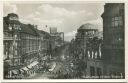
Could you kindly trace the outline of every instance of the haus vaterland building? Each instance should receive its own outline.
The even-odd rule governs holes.
[[[105,64],[104,68],[105,70],[104,75],[109,76],[111,77],[109,78],[122,78],[124,77],[125,69],[125,52],[124,43],[125,45],[124,41],[125,23],[124,17],[125,13],[124,7],[124,3],[106,3],[104,6],[104,13],[102,14],[103,22],[103,45],[104,43],[103,48],[104,48],[103,50],[104,64]]]

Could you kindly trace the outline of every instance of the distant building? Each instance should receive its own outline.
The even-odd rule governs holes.
[[[59,46],[63,45],[64,41],[64,32],[59,32],[58,33],[57,28],[53,27],[51,28],[50,29],[50,34],[54,40],[55,42],[55,46]]]
[[[108,76],[110,76],[110,78],[120,78],[124,77],[125,69],[125,54],[124,49],[125,51],[124,44],[124,31],[125,27],[124,29],[125,24],[124,17],[124,3],[106,3],[104,6],[104,13],[102,14],[103,22],[103,41],[104,39],[103,44],[103,54],[104,58],[105,68],[104,68],[105,70],[104,74]]]
[[[45,57],[49,57],[49,55],[51,55],[53,50],[55,47],[55,41],[54,43],[53,39],[49,33],[42,30],[37,31],[39,32],[41,39],[40,51],[41,55],[40,53],[42,59]]]
[[[50,34],[54,34],[57,33],[57,27],[50,27]]]

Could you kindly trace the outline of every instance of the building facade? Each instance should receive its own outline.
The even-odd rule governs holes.
[[[51,36],[49,33],[41,30],[39,30],[39,32],[41,39],[41,46],[40,44],[41,53],[40,51],[41,55],[40,53],[42,60],[45,60],[46,58],[47,56],[47,59],[49,55],[53,53],[52,52],[54,45],[54,41],[52,41]]]
[[[108,3],[104,5],[104,13],[102,14],[103,22],[103,40],[104,38],[103,45],[103,49],[104,63],[108,66],[105,66],[105,70],[104,74],[111,77],[108,78],[122,78],[124,77],[125,67],[125,54],[124,49],[125,51],[124,44],[124,28],[125,24],[124,17],[124,3]]]
[[[55,42],[55,46],[60,46],[64,44],[64,32],[57,32],[57,28],[53,27],[51,27],[50,30],[50,34],[54,40]]]
[[[38,31],[37,26],[29,24],[24,24],[19,21],[19,18],[17,14],[11,13],[4,17],[3,21],[4,41],[3,39],[4,55],[4,78],[24,78],[26,76],[30,76],[30,75],[35,73],[38,69],[38,64],[40,60],[41,51],[44,51],[45,48],[49,49],[48,48],[49,44],[44,44],[51,39],[49,37],[50,34],[47,33],[47,34],[40,35],[39,33],[39,29]],[[47,43],[52,43],[50,42],[49,42]],[[48,38],[46,37],[48,36]]]
[[[15,66],[19,67],[21,65],[20,60],[21,62],[20,57],[21,56],[17,53],[20,52],[18,46],[20,47],[20,44],[18,43],[20,40],[19,35],[19,31],[21,30],[20,26],[20,22],[17,20],[19,19],[18,15],[14,14],[10,13],[12,14],[8,14],[8,16],[3,18],[4,19],[3,22],[4,30],[3,28],[4,32],[4,39],[3,43],[4,51],[4,69],[5,67],[4,72],[4,78],[7,77],[9,70],[10,70],[14,68],[15,68]],[[11,69],[10,68],[11,65]]]
[[[77,33],[75,39],[71,41],[72,45],[70,46],[72,47],[70,51],[71,51],[70,54],[72,56],[76,59],[81,61],[79,65],[83,65],[82,66],[78,68],[82,70],[80,70],[83,76],[82,78],[102,78],[103,72],[103,64],[101,51],[102,39],[98,38],[98,29],[93,25],[89,23],[85,24],[81,26],[80,27],[77,31]]]

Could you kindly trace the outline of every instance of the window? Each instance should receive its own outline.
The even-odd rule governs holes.
[[[92,31],[93,34],[95,34],[95,31]]]
[[[91,56],[90,57],[90,52],[88,50],[87,52],[89,59]]]
[[[115,21],[115,25],[116,27],[120,24],[119,23],[116,19]]]
[[[99,76],[99,79],[102,74],[102,72],[101,68],[97,68],[97,76]]]
[[[14,52],[15,57],[17,57],[17,53],[18,54],[16,49]]]
[[[91,76],[95,76],[95,69],[92,65],[90,68],[90,74]]]
[[[17,39],[17,35],[16,34],[14,35],[15,39]]]
[[[12,27],[9,23],[9,28],[8,26],[9,30],[12,30]]]
[[[120,43],[124,40],[119,36],[115,36],[113,42],[113,44],[118,43]]]
[[[123,21],[121,16],[117,17],[113,17],[112,19],[112,23],[111,26],[113,27],[117,27],[123,25]]]
[[[112,27],[114,27],[114,21],[112,21]]]
[[[94,52],[92,50],[92,56],[91,54],[92,58],[91,56],[92,60],[94,57]]]
[[[89,32],[86,32],[86,36],[88,33]]]
[[[10,17],[9,20],[18,20],[18,18],[16,17]]]

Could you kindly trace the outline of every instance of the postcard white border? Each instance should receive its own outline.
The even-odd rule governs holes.
[[[1,82],[128,82],[128,58],[127,53],[128,55],[128,43],[127,45],[128,39],[128,27],[127,29],[128,25],[128,0],[7,0],[2,0],[4,1],[0,1],[0,34],[1,32],[0,37],[0,56],[1,54],[0,63],[0,76]],[[62,80],[58,79],[27,79],[23,80],[25,79],[15,80],[7,80],[3,79],[3,55],[2,57],[3,53],[3,3],[8,2],[18,2],[23,3],[27,2],[34,3],[40,3],[40,2],[42,3],[42,1],[44,2],[43,3],[55,3],[53,2],[60,3],[65,3],[63,2],[69,3],[67,2],[79,3],[83,2],[88,3],[103,3],[101,2],[110,3],[125,3],[125,79],[66,79]]]

